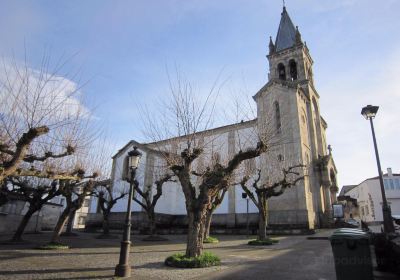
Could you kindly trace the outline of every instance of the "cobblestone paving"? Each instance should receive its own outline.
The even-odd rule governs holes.
[[[328,241],[307,241],[305,236],[280,237],[280,243],[269,247],[260,247],[248,246],[246,236],[216,236],[222,241],[217,244],[205,244],[206,250],[211,251],[220,256],[222,260],[222,265],[218,267],[195,269],[180,269],[167,267],[162,263],[166,257],[177,252],[183,252],[185,248],[185,236],[180,235],[168,236],[169,241],[157,242],[141,242],[142,236],[133,235],[133,241],[134,245],[131,250],[130,261],[133,267],[132,274],[134,279],[213,279],[225,278],[248,279],[246,270],[253,270],[251,279],[266,279],[264,272],[269,262],[273,262],[275,267],[275,274],[278,273],[279,263],[282,263],[281,267],[287,267],[282,279],[292,279],[288,276],[292,270],[292,266],[305,266],[311,271],[311,275],[321,275],[321,277],[303,279],[335,279],[332,259]],[[24,237],[29,243],[21,245],[0,245],[0,279],[113,279],[114,269],[119,257],[119,240],[108,240],[96,239],[96,234],[82,233],[75,237],[63,237],[62,242],[71,246],[69,250],[42,251],[33,249],[49,240],[50,233],[42,234],[28,234]],[[297,274],[294,279],[300,279]],[[318,257],[320,253],[322,262]],[[0,240],[5,240],[4,235]],[[276,278],[266,277],[271,280]]]

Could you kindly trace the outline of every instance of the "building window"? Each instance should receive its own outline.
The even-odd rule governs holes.
[[[389,187],[388,179],[384,179],[384,187],[386,191],[387,189],[388,191]]]
[[[212,155],[212,162],[214,165],[221,162],[221,155],[217,152],[213,152]]]
[[[281,63],[279,63],[278,66],[278,75],[280,80],[286,80],[286,75],[285,66]]]
[[[284,158],[282,154],[279,154],[277,158],[278,158],[278,160],[282,162],[283,160],[284,162]]]
[[[396,190],[400,190],[400,179],[396,178],[398,179],[394,179]]]
[[[279,103],[275,101],[274,105],[275,113],[275,117],[276,127],[278,134],[281,130],[281,121],[280,110]]]
[[[393,190],[394,190],[394,183],[392,179],[389,179],[390,189]]]
[[[297,71],[297,64],[294,60],[290,60],[289,65],[290,72],[290,76],[292,81],[297,80],[298,76]]]

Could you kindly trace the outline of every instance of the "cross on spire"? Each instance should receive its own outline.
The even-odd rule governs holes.
[[[329,155],[333,154],[332,153],[332,148],[330,144],[329,144],[327,148],[329,152]]]

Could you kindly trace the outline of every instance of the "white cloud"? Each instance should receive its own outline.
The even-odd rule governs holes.
[[[12,63],[9,61],[5,61],[0,72],[0,92],[1,110],[3,117],[12,115],[21,119],[29,126],[54,125],[63,120],[75,118],[88,118],[91,113],[89,109],[81,103],[82,93],[77,83],[56,73],[47,72],[46,69],[39,70],[30,68],[21,64]]]

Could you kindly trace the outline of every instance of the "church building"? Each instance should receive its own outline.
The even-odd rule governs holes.
[[[271,132],[271,142],[280,144],[255,160],[244,163],[242,169],[260,168],[263,180],[273,180],[282,171],[281,166],[305,165],[305,179],[280,196],[271,198],[268,203],[268,227],[311,230],[317,228],[328,226],[332,219],[331,207],[336,198],[337,186],[336,177],[337,171],[326,138],[327,123],[321,115],[319,103],[320,96],[314,86],[313,73],[313,60],[306,44],[303,40],[298,27],[294,25],[284,6],[275,40],[270,36],[267,58],[269,63],[268,81],[253,97],[257,107],[257,116],[254,120],[245,121],[196,133],[199,141],[210,144],[209,150],[194,163],[201,169],[204,165],[217,157],[221,161],[227,160],[241,149],[255,146],[258,140],[257,134],[267,131]],[[125,160],[129,151],[136,145],[143,155],[137,173],[137,178],[141,186],[151,186],[156,179],[158,166],[163,166],[163,160],[158,154],[154,146],[167,146],[171,143],[167,140],[145,144],[132,140],[119,150],[113,157],[112,181],[114,188],[128,187],[128,183],[122,179]],[[243,191],[240,185],[235,185],[229,188],[222,203],[215,213],[215,223],[222,227],[233,228],[241,225],[246,212],[246,199],[242,198]],[[163,189],[163,194],[156,206],[156,213],[170,217],[186,215],[185,199],[179,182],[167,182]],[[125,213],[127,199],[118,201],[112,212]],[[93,197],[89,219],[94,222],[98,208]],[[258,210],[250,201],[249,211],[256,219]],[[134,202],[133,212],[143,211],[140,206]]]

